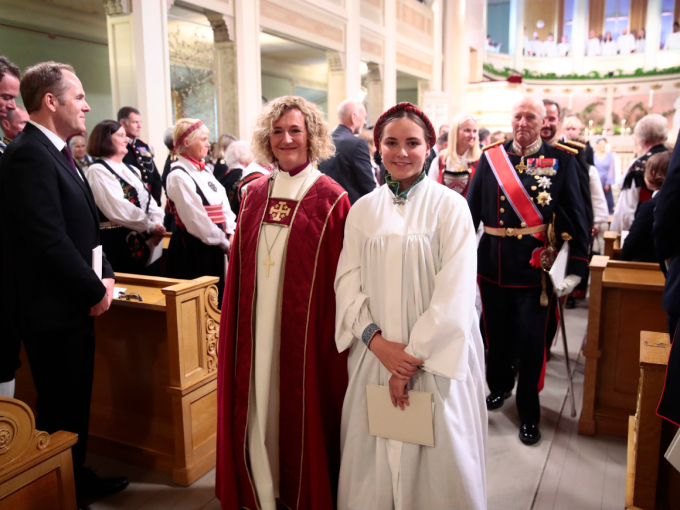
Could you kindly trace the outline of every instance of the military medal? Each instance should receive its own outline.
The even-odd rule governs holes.
[[[217,192],[218,191],[216,186],[212,181],[211,183],[209,180],[208,185],[213,192]]]
[[[549,205],[552,199],[551,194],[546,191],[541,191],[538,195],[536,199],[537,203],[543,206]]]
[[[542,176],[543,177],[538,177],[537,182],[538,186],[544,190],[550,188],[551,184],[552,184],[550,179],[548,177]]]
[[[527,168],[527,167],[524,162],[524,156],[521,156],[520,163],[514,167],[519,171],[520,174],[524,172]]]

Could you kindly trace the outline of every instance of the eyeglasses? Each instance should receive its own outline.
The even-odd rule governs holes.
[[[137,300],[143,303],[143,299],[138,293],[134,292],[127,294],[123,291],[120,291],[118,295],[118,299],[123,299],[128,301],[133,300]]]

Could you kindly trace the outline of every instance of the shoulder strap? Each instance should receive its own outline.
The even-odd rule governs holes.
[[[98,159],[91,164],[100,164],[104,167],[117,178],[122,187],[129,186],[135,190],[135,196],[137,193],[136,188],[121,177],[118,173],[114,171],[112,167],[106,163],[103,159]],[[148,196],[149,200],[146,208],[145,213],[148,214],[151,200],[150,191],[146,189]],[[141,208],[141,204],[137,201],[138,202],[133,204]],[[129,169],[131,165],[124,163]],[[132,170],[134,174],[134,170]]]
[[[503,145],[499,145],[484,152],[488,160],[491,169],[511,206],[519,217],[529,228],[541,225],[544,221],[542,216],[529,196],[508,158],[507,154]],[[543,241],[544,234],[541,233],[533,235]]]
[[[172,164],[168,173],[169,175],[173,171],[178,169],[184,172],[194,183],[196,188],[196,192],[201,199],[203,206],[210,205],[208,201],[197,182],[195,180],[184,167],[181,163],[176,162]]]

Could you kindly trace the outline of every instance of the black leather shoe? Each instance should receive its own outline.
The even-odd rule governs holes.
[[[570,296],[568,298],[567,296],[565,307],[567,309],[574,309],[576,306],[576,302],[574,297]]]
[[[127,478],[123,477],[99,478],[92,469],[82,468],[76,477],[76,491],[78,499],[97,499],[112,495],[122,491],[128,486],[129,482]]]
[[[497,409],[503,406],[504,400],[510,397],[512,393],[510,392],[491,392],[486,398],[486,404],[488,410],[492,410]]]
[[[541,434],[539,430],[538,425],[532,424],[522,424],[519,431],[519,437],[522,442],[526,445],[532,445],[537,443],[541,438]]]

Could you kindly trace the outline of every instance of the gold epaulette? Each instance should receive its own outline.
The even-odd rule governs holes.
[[[582,143],[575,140],[566,140],[564,143],[569,146],[582,150],[586,149],[586,145]]]
[[[574,155],[578,154],[578,150],[568,146],[560,144],[561,143],[555,143],[554,142],[553,147],[560,149],[573,155]]]
[[[487,150],[503,143],[504,143],[502,140],[485,146],[480,150],[485,151]]]

